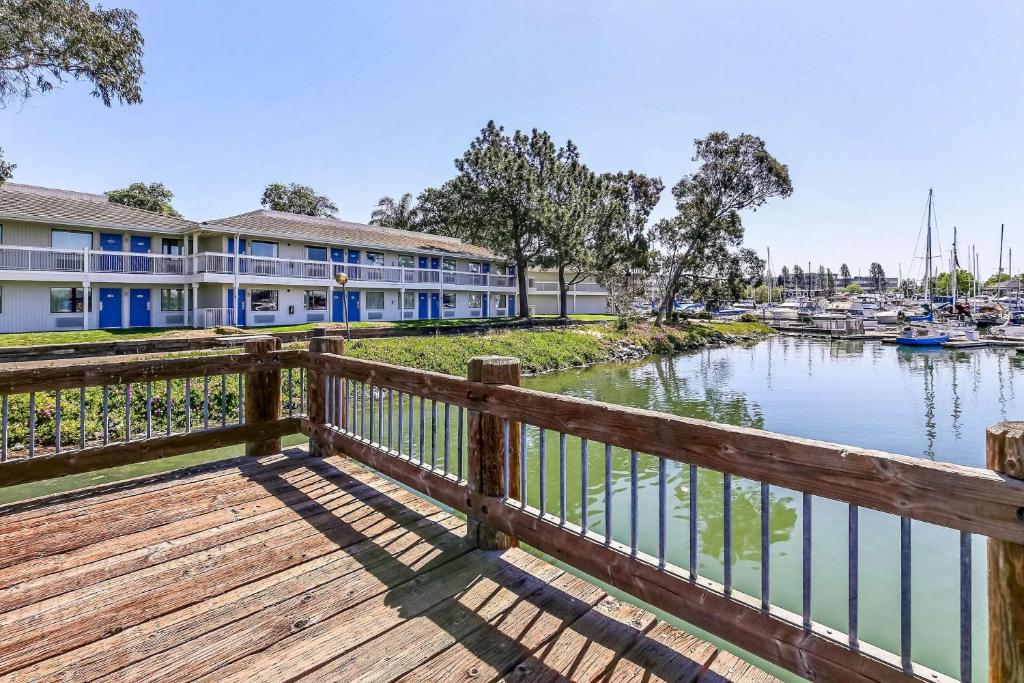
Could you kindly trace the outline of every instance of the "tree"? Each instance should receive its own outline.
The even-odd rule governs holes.
[[[548,133],[535,129],[529,134],[518,131],[508,136],[494,121],[489,121],[455,164],[459,175],[428,198],[427,227],[445,225],[451,233],[474,244],[485,246],[514,264],[517,280],[519,317],[529,318],[527,279],[527,267],[536,261],[543,248],[543,227],[546,214],[551,211],[551,187],[557,172],[557,151]]]
[[[816,290],[827,290],[827,276],[828,274],[824,266],[819,266],[816,282]]]
[[[92,95],[99,98],[107,108],[115,101],[130,105],[142,102],[140,81],[142,76],[143,38],[137,27],[137,15],[131,10],[92,8],[87,0],[0,0],[0,108],[49,91],[69,80],[85,80],[93,85]],[[0,185],[12,176],[15,165],[5,161],[0,148]]]
[[[917,285],[915,281],[909,278],[903,280],[900,284],[901,291],[904,297],[911,297],[915,293],[917,289]]]
[[[416,230],[419,222],[419,209],[411,193],[404,193],[398,201],[389,196],[381,197],[371,214],[369,224],[384,227],[406,230]]]
[[[879,263],[873,261],[869,268],[869,277],[871,277],[875,290],[879,292],[884,291],[885,279],[885,271]]]
[[[974,280],[972,275],[969,271],[962,269],[957,269],[957,293],[965,295],[973,290]],[[932,292],[935,294],[943,294],[950,291],[950,273],[944,272],[932,278]]]
[[[286,185],[282,183],[271,183],[266,186],[260,204],[273,210],[318,217],[334,217],[339,209],[327,196],[319,195],[309,186],[293,183]]]
[[[733,138],[723,132],[715,132],[695,142],[696,151],[692,161],[700,163],[695,173],[683,177],[672,189],[677,211],[676,216],[658,221],[652,234],[665,251],[664,284],[657,320],[661,321],[672,312],[675,299],[685,290],[708,289],[710,283],[721,284],[733,275],[738,260],[730,250],[741,244],[744,232],[740,212],[757,209],[773,197],[790,195],[792,191],[788,168],[769,154],[760,138],[745,133]]]
[[[993,286],[998,283],[1008,281],[1010,280],[1010,275],[1007,273],[999,273],[991,275],[985,282],[983,286],[988,287]]]
[[[849,268],[847,264],[843,263],[840,267],[839,273],[841,281],[844,287],[849,285],[851,280],[851,273]]]
[[[790,279],[790,274],[789,270],[787,266],[782,266],[780,275],[782,279],[781,283],[783,287],[788,287]]]
[[[826,289],[827,295],[831,297],[835,294],[835,277],[830,268],[826,270]]]
[[[180,213],[175,210],[170,203],[175,195],[162,183],[157,182],[147,185],[141,182],[131,184],[125,188],[105,192],[110,202],[153,212],[166,216],[181,217]]]
[[[793,274],[794,286],[796,289],[800,289],[804,288],[805,280],[804,276],[804,272],[801,266],[795,265],[792,271]]]
[[[843,291],[849,294],[859,294],[863,292],[863,288],[859,284],[855,283],[851,283],[843,288]]]
[[[460,188],[463,183],[462,179],[456,178],[436,188],[430,187],[422,191],[417,198],[417,206],[418,218],[413,229],[426,233],[444,236],[461,238],[465,237],[461,224],[455,218],[468,209],[464,205],[464,193]]]

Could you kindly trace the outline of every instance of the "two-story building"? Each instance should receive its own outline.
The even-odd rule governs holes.
[[[457,239],[266,210],[200,223],[110,203],[106,196],[8,183],[0,186],[0,332],[105,328],[236,325],[251,326],[340,321],[431,319],[514,316],[515,312],[515,279],[513,271],[488,251]],[[349,276],[344,290],[334,279],[340,271]]]
[[[528,301],[533,314],[559,314],[559,295],[560,291],[557,272],[552,270],[531,270],[528,274]],[[567,298],[567,313],[571,315],[578,314],[603,314],[608,312],[608,289],[591,277],[586,277],[568,287]]]

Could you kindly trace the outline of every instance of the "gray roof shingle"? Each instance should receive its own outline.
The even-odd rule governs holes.
[[[486,258],[497,258],[492,252],[482,247],[469,244],[459,239],[411,231],[360,224],[333,218],[312,217],[265,209],[205,222],[208,227],[216,226],[283,238],[304,239],[341,245],[366,246],[389,249],[441,252],[450,254]]]
[[[195,222],[167,216],[144,210],[111,203],[105,195],[93,194],[11,183],[5,183],[0,186],[0,219],[17,220],[75,226],[184,233],[199,227]]]

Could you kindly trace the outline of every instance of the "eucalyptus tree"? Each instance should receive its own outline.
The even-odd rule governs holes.
[[[872,262],[869,268],[869,276],[871,277],[875,287],[875,290],[880,292],[884,290],[885,278],[885,271],[879,262]]]
[[[782,266],[780,273],[780,277],[782,278],[782,283],[783,288],[789,287],[790,274],[788,266]]]
[[[338,210],[337,206],[326,196],[317,194],[315,190],[308,186],[295,183],[286,184],[280,183],[271,183],[265,187],[260,204],[272,210],[317,217],[334,217]]]
[[[132,10],[93,8],[87,0],[0,0],[0,108],[26,100],[34,95],[46,93],[69,81],[89,81],[93,87],[91,94],[109,108],[114,101],[130,105],[142,102],[141,90],[143,39],[137,25],[137,16]],[[12,176],[15,165],[5,160],[0,148],[0,185]]]
[[[801,289],[804,287],[805,281],[804,273],[803,268],[799,265],[795,265],[792,271],[794,283],[794,287],[797,289]]]
[[[692,161],[700,163],[695,173],[683,177],[672,189],[678,214],[654,224],[653,235],[664,251],[664,284],[657,316],[658,323],[672,312],[674,302],[684,290],[697,291],[719,288],[735,274],[739,261],[733,252],[742,242],[744,232],[741,211],[757,209],[775,196],[786,197],[793,193],[788,168],[767,152],[763,139],[743,133],[734,138],[723,132],[716,132],[695,141],[696,151]]]
[[[840,275],[841,282],[844,287],[849,285],[851,280],[851,273],[849,268],[847,264],[843,263],[840,267],[839,275]]]
[[[416,230],[419,222],[419,208],[412,194],[406,192],[397,201],[389,196],[381,197],[371,214],[368,224],[384,227],[406,230]]]
[[[166,216],[179,217],[182,215],[170,205],[174,195],[163,183],[157,182],[148,184],[141,182],[136,182],[124,188],[109,191],[105,193],[110,202],[153,212]]]

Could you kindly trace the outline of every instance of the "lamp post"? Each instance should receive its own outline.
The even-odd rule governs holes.
[[[347,308],[347,291],[346,286],[348,279],[347,273],[339,272],[335,276],[335,280],[342,288],[343,293],[342,310],[346,333],[346,339],[351,340],[350,329]]]

